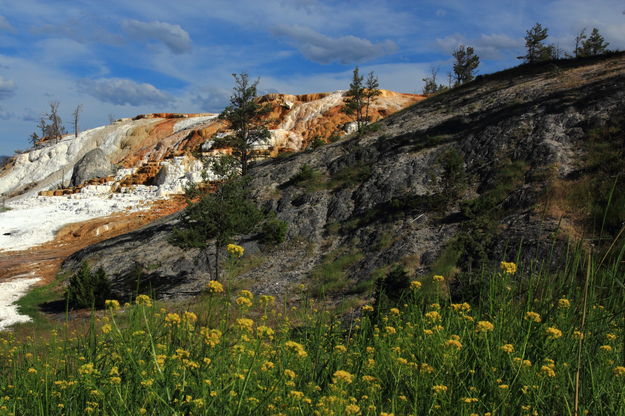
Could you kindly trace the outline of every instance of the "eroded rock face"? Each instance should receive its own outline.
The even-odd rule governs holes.
[[[255,266],[235,277],[250,282],[254,292],[276,294],[297,293],[296,285],[302,284],[313,289],[323,284],[323,265],[340,259],[345,266],[338,280],[332,282],[332,295],[358,294],[365,296],[375,278],[384,275],[393,264],[401,264],[416,278],[426,273],[443,248],[470,224],[471,218],[460,212],[460,204],[482,197],[495,185],[503,166],[518,172],[505,185],[505,195],[493,203],[501,213],[492,231],[480,242],[493,261],[510,260],[519,248],[526,261],[538,258],[553,245],[553,236],[558,234],[559,218],[546,217],[534,209],[546,187],[540,173],[550,168],[561,179],[580,168],[580,147],[590,129],[625,111],[625,57],[621,56],[566,65],[556,76],[549,67],[526,67],[487,77],[431,98],[381,121],[379,129],[348,140],[344,140],[279,160],[267,160],[252,167],[250,173],[253,196],[262,207],[275,210],[277,217],[289,223],[288,242],[277,248],[261,246],[257,235],[243,236],[240,241]],[[177,219],[172,217],[157,225],[89,247],[72,255],[64,265],[65,270],[75,270],[83,260],[105,269],[121,295],[134,286],[126,281],[139,261],[144,281],[161,297],[178,297],[199,291],[210,277],[212,257],[207,253],[180,250],[169,243],[168,236]],[[439,157],[451,149],[461,155],[468,180],[464,191],[447,206],[438,202],[444,193],[440,178],[443,171]],[[305,164],[318,173],[314,183],[292,182],[293,178]]]
[[[98,148],[87,152],[76,164],[73,169],[71,180],[71,186],[78,186],[87,181],[96,178],[104,178],[115,174],[115,169],[112,163],[108,159],[103,151]]]

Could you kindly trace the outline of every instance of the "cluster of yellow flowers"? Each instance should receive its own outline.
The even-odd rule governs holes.
[[[500,264],[501,269],[503,273],[509,274],[511,275],[516,273],[517,269],[517,265],[513,262],[508,262],[502,261]]]
[[[223,285],[219,282],[211,279],[207,285],[207,288],[210,293],[223,293],[224,289]]]
[[[487,321],[478,321],[476,325],[476,332],[481,333],[490,332],[494,330],[494,326],[491,322]]]
[[[243,256],[244,252],[244,248],[241,246],[234,244],[228,244],[227,247],[227,251],[230,256],[239,258],[239,257]]]

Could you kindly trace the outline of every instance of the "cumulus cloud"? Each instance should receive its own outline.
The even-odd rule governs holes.
[[[204,111],[211,112],[221,112],[229,103],[230,92],[224,89],[212,87],[204,87],[200,93],[194,97],[194,102],[199,103],[199,107]]]
[[[85,79],[78,81],[78,87],[80,91],[88,94],[96,98],[101,101],[118,105],[125,105],[138,106],[146,104],[164,104],[172,102],[172,98],[152,85],[147,83],[138,83],[128,79],[112,78],[103,78],[94,80]]]
[[[504,34],[481,34],[478,38],[469,39],[459,34],[455,34],[442,38],[437,38],[434,43],[441,50],[447,53],[451,53],[455,48],[461,44],[474,47],[477,53],[481,58],[488,59],[498,59],[502,57],[502,54],[519,49],[523,47],[523,40],[520,38],[512,38]]]
[[[315,62],[323,64],[328,64],[335,61],[344,64],[367,61],[392,53],[397,49],[397,45],[391,41],[386,41],[378,43],[373,43],[366,39],[356,37],[351,35],[334,38],[321,34],[309,28],[301,26],[295,26],[279,25],[271,29],[274,35],[285,38],[287,42],[295,47],[308,59]]]
[[[1,76],[0,77],[0,100],[8,98],[14,95],[15,91],[16,91],[17,87],[14,81],[12,80],[7,79]]]
[[[14,32],[15,30],[14,28],[5,17],[0,15],[0,31],[5,31]]]
[[[143,22],[135,20],[125,20],[122,25],[124,30],[132,37],[138,40],[145,41],[159,41],[166,45],[169,50],[177,55],[191,51],[191,39],[188,33],[181,26],[158,21],[147,22]]]

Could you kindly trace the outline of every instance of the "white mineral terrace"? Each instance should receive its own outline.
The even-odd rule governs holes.
[[[0,331],[4,331],[10,326],[19,323],[29,322],[31,320],[28,316],[19,314],[18,307],[15,302],[25,294],[31,286],[41,279],[34,277],[30,277],[28,278],[20,278],[4,282],[0,282]]]

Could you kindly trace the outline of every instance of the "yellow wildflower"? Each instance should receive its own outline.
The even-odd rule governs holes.
[[[105,303],[105,307],[108,309],[114,310],[118,310],[120,309],[120,305],[119,301],[115,300],[106,300]]]
[[[467,397],[460,399],[465,403],[469,404],[473,403],[477,403],[479,400],[476,398],[468,397]]]
[[[422,284],[420,281],[415,280],[410,282],[410,287],[412,290],[416,290],[421,288]]]
[[[224,289],[223,285],[219,282],[214,280],[210,280],[207,285],[209,292],[214,293],[220,293],[224,292]]]
[[[606,338],[610,341],[613,341],[617,339],[617,335],[611,333],[607,333],[609,334],[606,334]]]
[[[348,384],[352,383],[353,379],[353,375],[350,373],[346,371],[342,370],[337,370],[333,375],[333,381],[335,384],[341,382]]]
[[[175,326],[173,325],[179,325],[181,321],[179,314],[175,313],[168,313],[165,318],[165,322],[169,325]]]
[[[388,334],[396,334],[396,332],[397,332],[395,328],[391,326],[387,326],[386,325],[385,330]]]
[[[467,312],[471,310],[471,308],[470,304],[465,302],[466,303],[456,304],[451,304],[452,309],[456,311],[458,311]]]
[[[508,262],[502,261],[500,264],[501,269],[503,273],[510,274],[515,274],[517,270],[517,265],[513,262]]]
[[[443,393],[448,391],[448,387],[445,385],[434,385],[432,388],[432,390],[436,393]]]
[[[351,415],[356,414],[359,412],[360,412],[360,407],[354,404],[351,404],[346,406],[345,411],[347,415]]]
[[[101,331],[105,334],[107,334],[111,332],[112,330],[112,326],[110,324],[106,324],[101,327]]]
[[[258,326],[256,331],[257,335],[259,338],[263,338],[263,337],[271,339],[275,333],[273,329],[269,327],[263,325],[259,326]]]
[[[555,377],[556,375],[555,371],[554,370],[551,366],[543,365],[540,370],[541,374],[542,374],[547,377]]]
[[[259,300],[262,305],[272,305],[274,302],[275,304],[275,299],[273,296],[267,295],[261,295],[259,298]]]
[[[253,304],[251,300],[248,297],[238,296],[235,301],[238,305],[247,307],[251,307]]]
[[[365,305],[361,308],[363,312],[373,312],[374,310],[373,306],[369,305]]]
[[[440,275],[434,275],[433,278],[433,280],[437,282],[441,282],[445,280],[444,276]]]
[[[244,318],[240,318],[236,319],[236,321],[237,326],[242,330],[251,331],[253,330],[254,321],[252,319]]]
[[[289,369],[285,369],[283,373],[287,378],[292,380],[295,379],[296,375],[297,374],[293,371]]]
[[[478,321],[476,327],[476,332],[480,333],[481,332],[489,332],[494,330],[494,326],[491,322],[487,321]]]
[[[251,300],[255,296],[248,290],[243,289],[245,290],[239,290],[239,296],[245,297]]]
[[[559,299],[558,302],[558,308],[565,309],[570,307],[571,305],[570,301],[566,298],[562,297],[564,298]]]
[[[573,338],[578,339],[583,339],[584,337],[584,333],[578,330],[575,330],[573,333]]]
[[[546,330],[547,337],[550,339],[556,339],[561,337],[562,335],[562,331],[554,327],[548,327]]]
[[[221,342],[222,331],[215,329],[209,329],[205,327],[200,328],[200,333],[204,338],[204,343],[210,346],[210,347],[214,347]]]
[[[138,305],[143,305],[148,307],[152,306],[152,302],[151,298],[147,295],[138,295],[135,300],[135,303]]]
[[[289,392],[289,396],[290,396],[296,399],[301,399],[305,396],[303,392],[299,391],[294,391],[294,390]]]
[[[347,348],[343,345],[337,345],[334,347],[334,351],[338,353],[343,353],[347,352]]]
[[[500,347],[500,349],[503,351],[507,353],[511,353],[514,352],[514,346],[511,344],[505,344]]]
[[[613,350],[612,346],[608,345],[603,345],[598,348],[601,350],[607,352],[611,352]]]
[[[620,377],[625,376],[625,367],[623,366],[616,366],[613,370],[614,375]]]
[[[297,356],[302,357],[302,358],[307,356],[308,355],[303,346],[303,345],[300,344],[294,341],[287,341],[285,344],[286,349],[290,351],[295,353]]]
[[[525,313],[525,319],[533,322],[540,323],[541,321],[541,315],[535,312],[529,311]]]
[[[434,310],[434,311],[427,312],[424,316],[429,320],[433,322],[439,321],[441,320],[441,316],[439,312]]]
[[[187,311],[183,313],[182,320],[190,324],[194,324],[197,320],[198,319],[196,314],[192,312]]]
[[[241,257],[244,253],[244,248],[238,245],[234,244],[228,244],[227,247],[227,251],[230,256],[235,257]]]
[[[390,313],[397,316],[400,315],[400,310],[397,308],[392,308],[388,311],[390,311]]]

